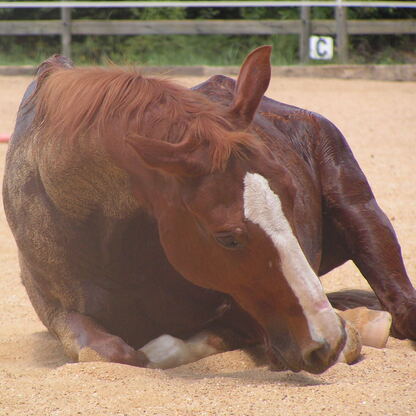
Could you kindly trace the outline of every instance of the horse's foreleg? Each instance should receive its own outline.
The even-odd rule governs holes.
[[[77,312],[63,312],[57,314],[53,319],[51,323],[50,330],[58,337],[62,344],[67,355],[75,361],[83,362],[88,361],[99,361],[112,362],[132,365],[141,367],[145,367],[148,362],[147,358],[143,352],[137,351],[126,343],[120,337],[110,334],[93,319],[87,316]]]
[[[39,317],[48,330],[60,340],[66,355],[74,361],[100,361],[113,362],[145,367],[148,361],[144,354],[128,345],[123,339],[110,333],[91,316],[77,311],[78,306],[77,302],[70,303],[80,289],[74,281],[70,281],[72,285],[64,285],[64,278],[59,281],[61,285],[57,286],[55,277],[58,273],[40,273],[41,267],[30,269],[24,254],[20,253],[19,257],[22,274],[22,279],[30,299]],[[88,297],[85,291],[78,295],[84,303],[90,303],[94,296]],[[64,260],[61,256],[58,266],[62,266],[62,270],[66,270]],[[62,301],[57,300],[56,293],[61,294]],[[96,293],[95,298],[99,298]]]
[[[374,291],[384,308],[391,313],[393,317],[394,335],[407,338],[416,339],[416,293],[406,273],[401,254],[400,248],[390,222],[373,199],[365,204],[352,206],[342,206],[337,209],[336,218],[338,226],[342,233],[353,260]]]
[[[399,337],[416,339],[416,293],[406,273],[401,254],[401,250],[391,223],[376,202],[369,185],[340,132],[333,126],[327,123],[323,126],[320,147],[322,152],[320,156],[321,164],[320,168],[325,214],[330,219],[341,244],[348,253],[348,258],[353,260],[374,291],[383,307],[393,315],[393,334]]]

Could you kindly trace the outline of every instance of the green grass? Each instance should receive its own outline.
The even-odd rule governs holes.
[[[133,38],[127,39],[126,46],[121,54],[116,54],[111,58],[119,63],[124,61],[139,62],[146,65],[211,65],[215,66],[228,65],[239,65],[250,50],[265,44],[273,44],[273,65],[287,65],[297,63],[297,36],[269,36],[235,37],[217,35],[201,36],[182,36],[178,35],[164,37],[158,36],[150,36],[140,42]]]
[[[166,36],[158,35],[148,35],[146,36],[96,36],[74,37],[72,45],[72,59],[79,65],[104,64],[110,61],[119,64],[154,65],[209,65],[213,66],[232,65],[240,65],[245,56],[253,49],[264,44],[273,44],[273,51],[272,64],[277,65],[289,65],[298,63],[297,51],[298,43],[296,35],[274,36],[243,36],[201,35],[197,36],[177,35]],[[27,64],[36,65],[54,53],[60,53],[60,46],[59,39],[51,37],[40,41],[32,38],[25,41],[20,38],[10,39],[7,45],[0,44],[0,65],[23,65]]]
[[[77,65],[101,65],[110,62],[123,65],[144,65],[159,66],[182,65],[204,65],[217,66],[240,65],[249,52],[258,46],[269,44],[273,46],[272,65],[299,65],[298,50],[298,37],[294,35],[252,36],[198,35],[148,35],[144,36],[77,36],[73,38],[72,49],[72,58]],[[363,64],[392,64],[416,62],[416,56],[414,46],[416,41],[414,37],[403,37],[394,41],[386,38],[375,50],[368,37],[352,37],[350,47],[350,63]],[[37,65],[51,55],[60,52],[60,40],[58,36],[43,37],[0,37],[0,65]],[[310,61],[310,65],[325,65],[338,63],[336,56],[332,61]]]
[[[11,37],[0,37],[0,65],[37,65],[54,53],[59,53],[60,47],[59,37],[49,37],[15,37],[9,36]]]

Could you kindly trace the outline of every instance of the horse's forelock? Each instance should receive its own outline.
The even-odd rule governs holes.
[[[211,171],[221,170],[225,169],[229,158],[233,155],[239,158],[244,158],[248,156],[248,152],[252,150],[261,148],[262,144],[259,139],[247,132],[243,131],[235,131],[229,121],[224,118],[220,115],[213,113],[205,113],[200,115],[190,124],[188,133],[196,139],[201,142],[205,140],[208,142],[212,161]]]

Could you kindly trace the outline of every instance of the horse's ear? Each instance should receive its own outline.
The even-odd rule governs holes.
[[[133,173],[137,166],[137,154],[143,162],[151,168],[157,169],[169,174],[177,176],[197,176],[207,172],[205,161],[200,158],[201,152],[197,151],[196,143],[189,139],[174,144],[141,136],[130,136],[125,139],[126,148],[124,152],[128,165],[127,169]]]
[[[231,117],[244,128],[248,126],[252,121],[256,111],[264,94],[268,87],[271,76],[271,68],[270,59],[272,48],[271,46],[262,46],[251,52],[246,58],[241,68],[238,76],[234,98],[229,112]]]

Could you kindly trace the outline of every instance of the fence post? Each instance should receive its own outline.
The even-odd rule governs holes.
[[[339,5],[335,7],[336,27],[336,41],[338,57],[341,63],[346,63],[348,60],[348,38],[347,15],[347,8]]]
[[[299,46],[300,60],[302,64],[308,63],[309,59],[309,38],[311,34],[311,7],[307,6],[301,6],[301,30],[299,40]]]
[[[71,9],[69,8],[61,7],[61,22],[62,26],[61,39],[61,51],[62,55],[67,56],[65,57],[71,58]]]

